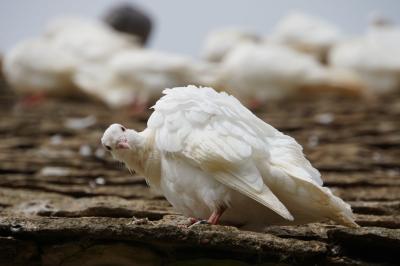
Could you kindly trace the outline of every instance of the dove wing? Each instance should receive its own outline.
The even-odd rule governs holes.
[[[247,115],[254,116],[234,98],[224,93],[217,93],[210,89],[204,88],[200,90],[189,87],[169,90],[164,91],[167,95],[160,99],[154,107],[155,110],[148,122],[148,127],[155,130],[155,144],[160,151],[169,154],[174,154],[178,158],[199,168],[208,173],[221,183],[251,198],[269,208],[286,219],[293,220],[292,216],[287,209],[264,183],[263,178],[256,166],[255,157],[268,157],[266,138],[267,134],[260,128],[251,125],[243,116],[245,111]],[[260,132],[264,137],[265,141],[259,136]],[[270,132],[272,136],[276,132]]]
[[[320,186],[324,185],[320,173],[310,163],[304,156],[302,147],[291,137],[284,134],[257,117],[246,108],[235,98],[224,93],[217,93],[210,89],[202,88],[200,95],[198,90],[193,91],[188,88],[184,88],[185,92],[180,88],[170,90],[168,89],[164,91],[167,95],[160,99],[154,107],[155,111],[149,120],[149,127],[161,128],[164,122],[171,128],[174,122],[179,129],[179,134],[167,134],[167,129],[163,128],[163,135],[168,136],[168,139],[160,140],[162,146],[168,150],[181,150],[183,141],[189,134],[193,137],[197,133],[196,129],[203,129],[199,135],[200,139],[204,133],[208,134],[216,130],[220,135],[231,136],[236,136],[236,138],[247,145],[233,147],[238,153],[240,148],[244,148],[249,146],[255,151],[254,155],[265,154],[269,154],[267,161],[272,167],[276,167],[290,176]],[[184,116],[178,121],[173,120],[175,117],[179,117],[178,111],[185,112]],[[229,147],[224,148],[229,153]],[[204,123],[211,123],[205,127]],[[218,142],[218,138],[212,141]],[[183,126],[179,127],[181,122]]]
[[[302,147],[291,137],[286,135],[274,137],[269,139],[270,149],[270,163],[271,167],[275,167],[282,171],[284,171],[288,176],[302,180],[314,184],[312,185],[322,186],[323,184],[319,171],[313,167],[310,163],[304,156]]]
[[[221,183],[249,197],[265,206],[270,209],[284,218],[288,220],[294,220],[294,219],[290,212],[284,205],[263,182],[257,188],[257,184],[249,182],[248,178],[256,179],[257,181],[262,179],[258,171],[245,173],[239,171],[237,172],[223,171],[217,172],[213,172],[213,176]]]

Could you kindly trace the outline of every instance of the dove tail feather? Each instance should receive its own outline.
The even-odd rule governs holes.
[[[330,196],[332,205],[335,209],[335,211],[331,217],[329,217],[338,223],[345,226],[355,228],[360,227],[355,221],[355,217],[353,213],[349,204],[345,202],[337,196],[333,195],[329,189],[326,189]]]

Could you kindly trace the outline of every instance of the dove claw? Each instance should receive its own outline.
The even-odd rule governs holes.
[[[132,217],[132,221],[129,222],[128,225],[141,225],[152,224],[152,223],[147,217],[145,218],[138,218],[134,216]]]
[[[199,220],[197,221],[188,227],[189,228],[191,228],[195,226],[204,224],[211,225],[207,220]]]

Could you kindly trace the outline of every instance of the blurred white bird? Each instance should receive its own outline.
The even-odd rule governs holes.
[[[206,37],[204,45],[202,52],[202,58],[208,61],[213,62],[219,62],[236,46],[243,43],[254,43],[259,41],[260,37],[256,34],[249,31],[238,29],[232,28],[221,30],[216,30],[209,33]]]
[[[117,52],[126,49],[133,49],[141,46],[139,40],[132,35],[119,32],[113,29],[105,23],[100,21],[76,17],[64,17],[50,21],[46,28],[44,35],[56,45],[65,51],[70,53],[75,56],[83,62],[102,62],[108,59]]]
[[[311,56],[296,51],[284,46],[273,44],[242,44],[229,53],[222,63],[217,83],[217,87],[227,90],[237,97],[244,101],[248,105],[256,101],[261,103],[267,100],[284,98],[298,92],[300,88],[309,87],[315,87],[322,91],[327,88],[332,87],[340,92],[349,90],[358,93],[360,84],[356,76],[346,72],[328,68],[322,65]]]
[[[184,88],[167,89],[164,96],[154,105],[154,111],[148,121],[148,128],[140,133],[117,124],[111,125],[105,132],[101,141],[117,160],[125,162],[126,166],[144,176],[151,187],[158,189],[177,210],[187,216],[208,220],[212,225],[221,222],[235,225],[252,230],[261,230],[268,224],[298,224],[318,221],[328,218],[346,226],[357,227],[350,206],[332,194],[328,188],[323,187],[319,172],[315,169],[303,155],[301,146],[292,138],[280,132],[255,116],[235,98],[224,93],[218,93],[210,88],[200,88],[189,86]]]
[[[45,32],[42,36],[29,40],[24,41],[18,44],[5,55],[4,64],[4,72],[7,80],[16,91],[29,96],[40,94],[59,96],[69,96],[77,94],[82,94],[73,81],[73,76],[77,69],[82,64],[99,64],[104,62],[110,58],[113,54],[125,49],[133,49],[139,46],[134,37],[126,34],[118,33],[104,23],[86,19],[70,18],[63,18],[50,22]]]
[[[348,69],[356,72],[361,78],[366,87],[373,93],[385,93],[400,89],[400,28],[391,25],[374,22],[365,36],[360,37],[347,40],[340,43],[333,48],[329,55],[329,62],[332,66],[344,69]]]
[[[77,63],[76,58],[69,53],[61,49],[49,41],[45,38],[36,38],[21,42],[10,50],[4,57],[3,72],[8,82],[18,93],[27,94],[34,92],[36,93],[40,92],[52,95],[70,95],[77,91],[71,80],[73,73]]]
[[[103,64],[86,64],[81,66],[78,70],[74,78],[76,84],[85,92],[101,100],[111,107],[120,107],[133,104],[135,109],[139,111],[146,107],[149,102],[154,102],[161,97],[163,88],[168,87],[183,86],[187,84],[192,84],[207,85],[213,82],[214,77],[212,65],[204,63],[198,63],[193,61],[189,58],[179,55],[149,50],[135,49],[137,50],[128,50],[118,53],[107,62]]]
[[[268,40],[287,45],[299,51],[311,54],[321,61],[325,60],[329,48],[342,38],[340,31],[336,26],[320,18],[305,14],[297,11],[293,11],[279,21]]]

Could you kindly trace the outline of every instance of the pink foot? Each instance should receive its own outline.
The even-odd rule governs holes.
[[[24,97],[17,103],[17,105],[23,108],[31,108],[37,106],[38,106],[46,101],[46,94],[43,92],[36,92],[38,93],[31,94]]]
[[[257,99],[253,99],[249,101],[248,106],[251,110],[255,110],[261,108],[263,106],[263,102]]]
[[[214,211],[213,212],[209,218],[208,220],[200,220],[192,218],[191,219],[190,217],[191,221],[195,221],[189,227],[189,228],[200,224],[208,224],[215,225],[219,223],[220,218],[226,209],[225,207],[222,207]]]
[[[213,212],[207,221],[210,224],[214,225],[218,224],[220,218],[226,209],[225,207],[222,207]]]
[[[131,105],[128,110],[129,114],[132,116],[137,116],[143,114],[147,110],[148,104],[148,103],[143,101],[135,100]]]

